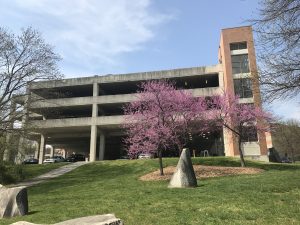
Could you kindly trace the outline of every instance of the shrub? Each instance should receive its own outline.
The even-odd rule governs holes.
[[[15,183],[24,179],[23,165],[5,164],[0,164],[0,184],[6,184]]]

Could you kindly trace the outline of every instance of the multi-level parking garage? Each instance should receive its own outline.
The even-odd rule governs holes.
[[[39,82],[33,83],[29,88],[32,99],[37,99],[29,103],[30,118],[29,122],[35,133],[39,143],[39,161],[42,162],[46,144],[65,149],[69,153],[75,152],[85,154],[91,161],[118,158],[124,154],[122,139],[124,132],[121,127],[124,120],[122,107],[125,104],[135,100],[138,87],[141,82],[150,80],[167,79],[175,82],[178,88],[191,90],[194,96],[212,96],[226,91],[240,95],[242,103],[261,105],[258,84],[252,81],[257,71],[251,27],[241,27],[222,30],[219,51],[219,64],[211,66],[137,73],[98,76]],[[199,151],[208,150],[211,155],[223,155],[234,156],[238,155],[237,143],[233,135],[229,132],[211,134],[204,137],[196,137],[193,141],[193,148]],[[253,158],[266,159],[266,142],[264,134],[258,134],[256,139],[244,140],[244,154]]]
[[[47,144],[66,149],[69,152],[83,153],[93,161],[97,159],[112,159],[119,158],[124,152],[122,145],[122,139],[124,132],[121,127],[123,120],[123,105],[134,100],[140,83],[148,80],[159,79],[169,79],[175,82],[178,87],[191,90],[195,96],[209,96],[219,93],[221,89],[223,81],[222,73],[220,73],[220,66],[214,66],[210,67],[197,67],[193,68],[172,70],[130,74],[98,76],[58,81],[39,82],[34,84],[30,87],[30,91],[37,101],[33,101],[30,105],[30,111],[35,113],[35,117],[31,117],[30,122],[35,131],[41,134],[41,149],[40,154],[43,155],[43,146]]]

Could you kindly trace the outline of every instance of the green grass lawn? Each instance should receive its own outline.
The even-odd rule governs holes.
[[[78,217],[100,214],[113,213],[124,221],[126,225],[213,224],[278,224],[283,225],[300,224],[300,165],[293,165],[267,164],[256,162],[248,162],[249,166],[261,168],[267,170],[261,174],[223,177],[198,180],[199,187],[187,189],[167,189],[168,182],[164,181],[143,182],[138,180],[139,176],[159,168],[157,160],[122,160],[99,162],[85,165],[69,173],[34,187],[28,188],[30,213],[28,216],[0,220],[0,224],[9,224],[19,220],[25,220],[31,222],[48,224]],[[234,166],[239,166],[239,161],[231,158],[199,158],[193,159],[194,164]],[[175,165],[178,159],[164,159],[164,165]]]
[[[23,172],[25,176],[24,180],[25,179],[28,179],[41,175],[50,171],[58,168],[68,164],[69,163],[61,162],[59,163],[41,164],[29,165],[31,164],[25,165],[23,165]]]
[[[0,184],[2,184],[6,185],[15,183],[35,177],[48,172],[54,169],[58,168],[67,164],[68,163],[55,163],[51,164],[43,164],[41,165],[37,164],[17,165],[13,165],[9,164],[0,166]]]

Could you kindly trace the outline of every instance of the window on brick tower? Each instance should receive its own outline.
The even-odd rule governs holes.
[[[258,140],[257,129],[255,127],[249,126],[250,127],[245,127],[243,131],[245,131],[241,134],[242,140],[242,142],[257,142]]]
[[[239,95],[240,98],[249,98],[253,97],[252,88],[252,82],[250,78],[242,78],[240,79],[234,79],[234,87],[235,95]]]
[[[249,73],[249,69],[248,54],[244,54],[240,55],[233,55],[231,56],[232,66],[232,74],[238,74],[245,73]]]
[[[230,43],[230,49],[231,51],[234,50],[247,49],[247,42],[239,42],[237,43]]]

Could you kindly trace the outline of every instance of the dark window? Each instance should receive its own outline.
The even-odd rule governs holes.
[[[209,96],[206,96],[205,99],[207,109],[206,107],[207,110],[213,109],[217,109],[220,108],[215,102],[214,104],[213,98]]]
[[[232,74],[248,73],[249,71],[249,65],[248,58],[248,54],[245,54],[241,55],[233,55],[231,56],[232,64]]]
[[[244,127],[243,130],[241,138],[242,142],[256,142],[258,141],[257,130],[255,127],[251,126],[247,127]]]
[[[253,97],[252,88],[252,83],[251,79],[247,78],[243,78],[241,79],[234,79],[234,87],[235,93],[237,96],[238,94],[240,98],[248,98]]]
[[[247,49],[247,42],[240,42],[238,43],[231,43],[230,46],[230,50],[234,50]]]

